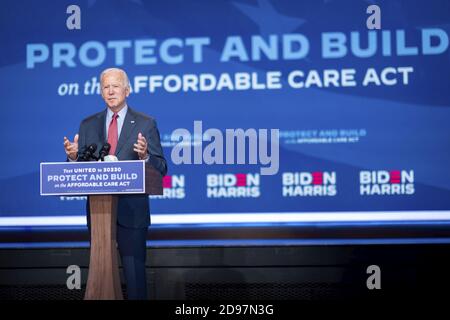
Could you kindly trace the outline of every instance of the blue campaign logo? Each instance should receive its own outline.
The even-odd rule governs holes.
[[[74,162],[52,163],[41,163],[40,170],[40,195],[63,195],[67,194],[74,195],[103,194],[134,193],[145,193],[145,165],[144,161],[122,161],[118,162]]]

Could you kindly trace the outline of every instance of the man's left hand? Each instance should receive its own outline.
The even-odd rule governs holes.
[[[147,142],[144,136],[140,133],[139,132],[137,141],[134,145],[134,151],[137,152],[140,160],[145,160],[149,157],[148,156]]]

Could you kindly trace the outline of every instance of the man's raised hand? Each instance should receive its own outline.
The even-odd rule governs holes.
[[[68,138],[66,137],[64,137],[64,145],[65,151],[68,157],[72,160],[77,160],[78,154],[78,142],[79,136],[80,135],[76,134],[73,142],[70,142]]]
[[[137,141],[134,145],[134,151],[137,152],[140,160],[146,160],[148,156],[147,142],[144,136],[140,133],[139,132]]]

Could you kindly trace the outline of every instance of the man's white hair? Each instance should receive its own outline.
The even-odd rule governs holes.
[[[124,83],[124,87],[126,87],[130,88],[130,84],[129,79],[126,73],[123,69],[117,68],[108,68],[104,70],[103,70],[100,76],[100,82],[101,82],[103,78],[107,73],[112,72],[118,72],[122,74],[123,75]]]

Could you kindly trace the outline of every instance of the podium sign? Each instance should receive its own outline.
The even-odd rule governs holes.
[[[81,195],[104,194],[134,194],[145,193],[145,162],[140,160],[133,161],[101,162],[77,162],[41,163],[40,168],[40,193],[42,196],[53,195]]]

